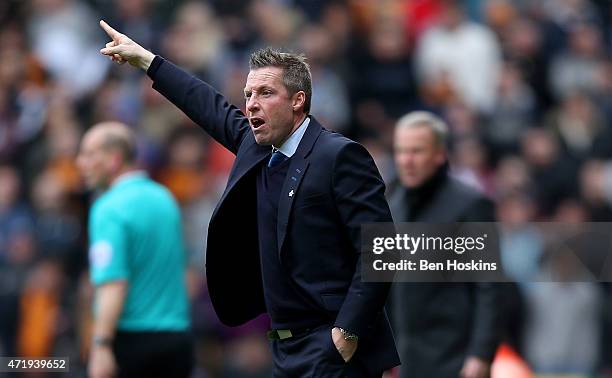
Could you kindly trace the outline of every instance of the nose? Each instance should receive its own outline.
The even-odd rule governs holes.
[[[251,97],[247,99],[246,106],[246,108],[247,112],[252,113],[258,110],[259,109],[259,105],[257,101],[254,97],[255,96],[251,96]]]
[[[79,154],[76,159],[77,167],[81,172],[81,173],[85,172],[87,162],[85,156],[82,155],[84,154]]]
[[[396,160],[398,164],[402,167],[407,167],[411,165],[412,165],[413,160],[413,156],[411,153],[407,152],[401,152],[396,155]]]

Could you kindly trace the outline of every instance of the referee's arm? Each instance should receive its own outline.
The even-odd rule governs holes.
[[[113,376],[116,371],[116,364],[112,349],[112,343],[119,317],[122,311],[127,291],[127,280],[120,280],[118,281],[110,281],[96,287],[96,292],[97,310],[94,321],[93,332],[93,340],[89,363],[89,376],[92,378],[100,378]]]

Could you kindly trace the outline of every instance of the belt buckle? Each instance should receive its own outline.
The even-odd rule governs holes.
[[[278,330],[276,331],[280,340],[281,340],[293,337],[291,330],[286,329],[284,330]]]
[[[293,337],[291,330],[285,329],[281,330],[271,330],[267,332],[268,338],[271,340],[282,340],[287,339]]]

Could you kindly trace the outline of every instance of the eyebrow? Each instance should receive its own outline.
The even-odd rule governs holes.
[[[245,86],[244,91],[245,94],[250,93],[254,91],[257,92],[265,90],[273,90],[273,88],[267,85],[260,85],[262,86],[258,86],[248,89]]]

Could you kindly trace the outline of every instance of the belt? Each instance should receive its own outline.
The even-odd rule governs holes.
[[[311,331],[313,328],[304,328],[302,329],[292,329],[294,330],[287,329],[283,329],[271,330],[267,332],[267,336],[269,340],[282,340],[303,335]]]

